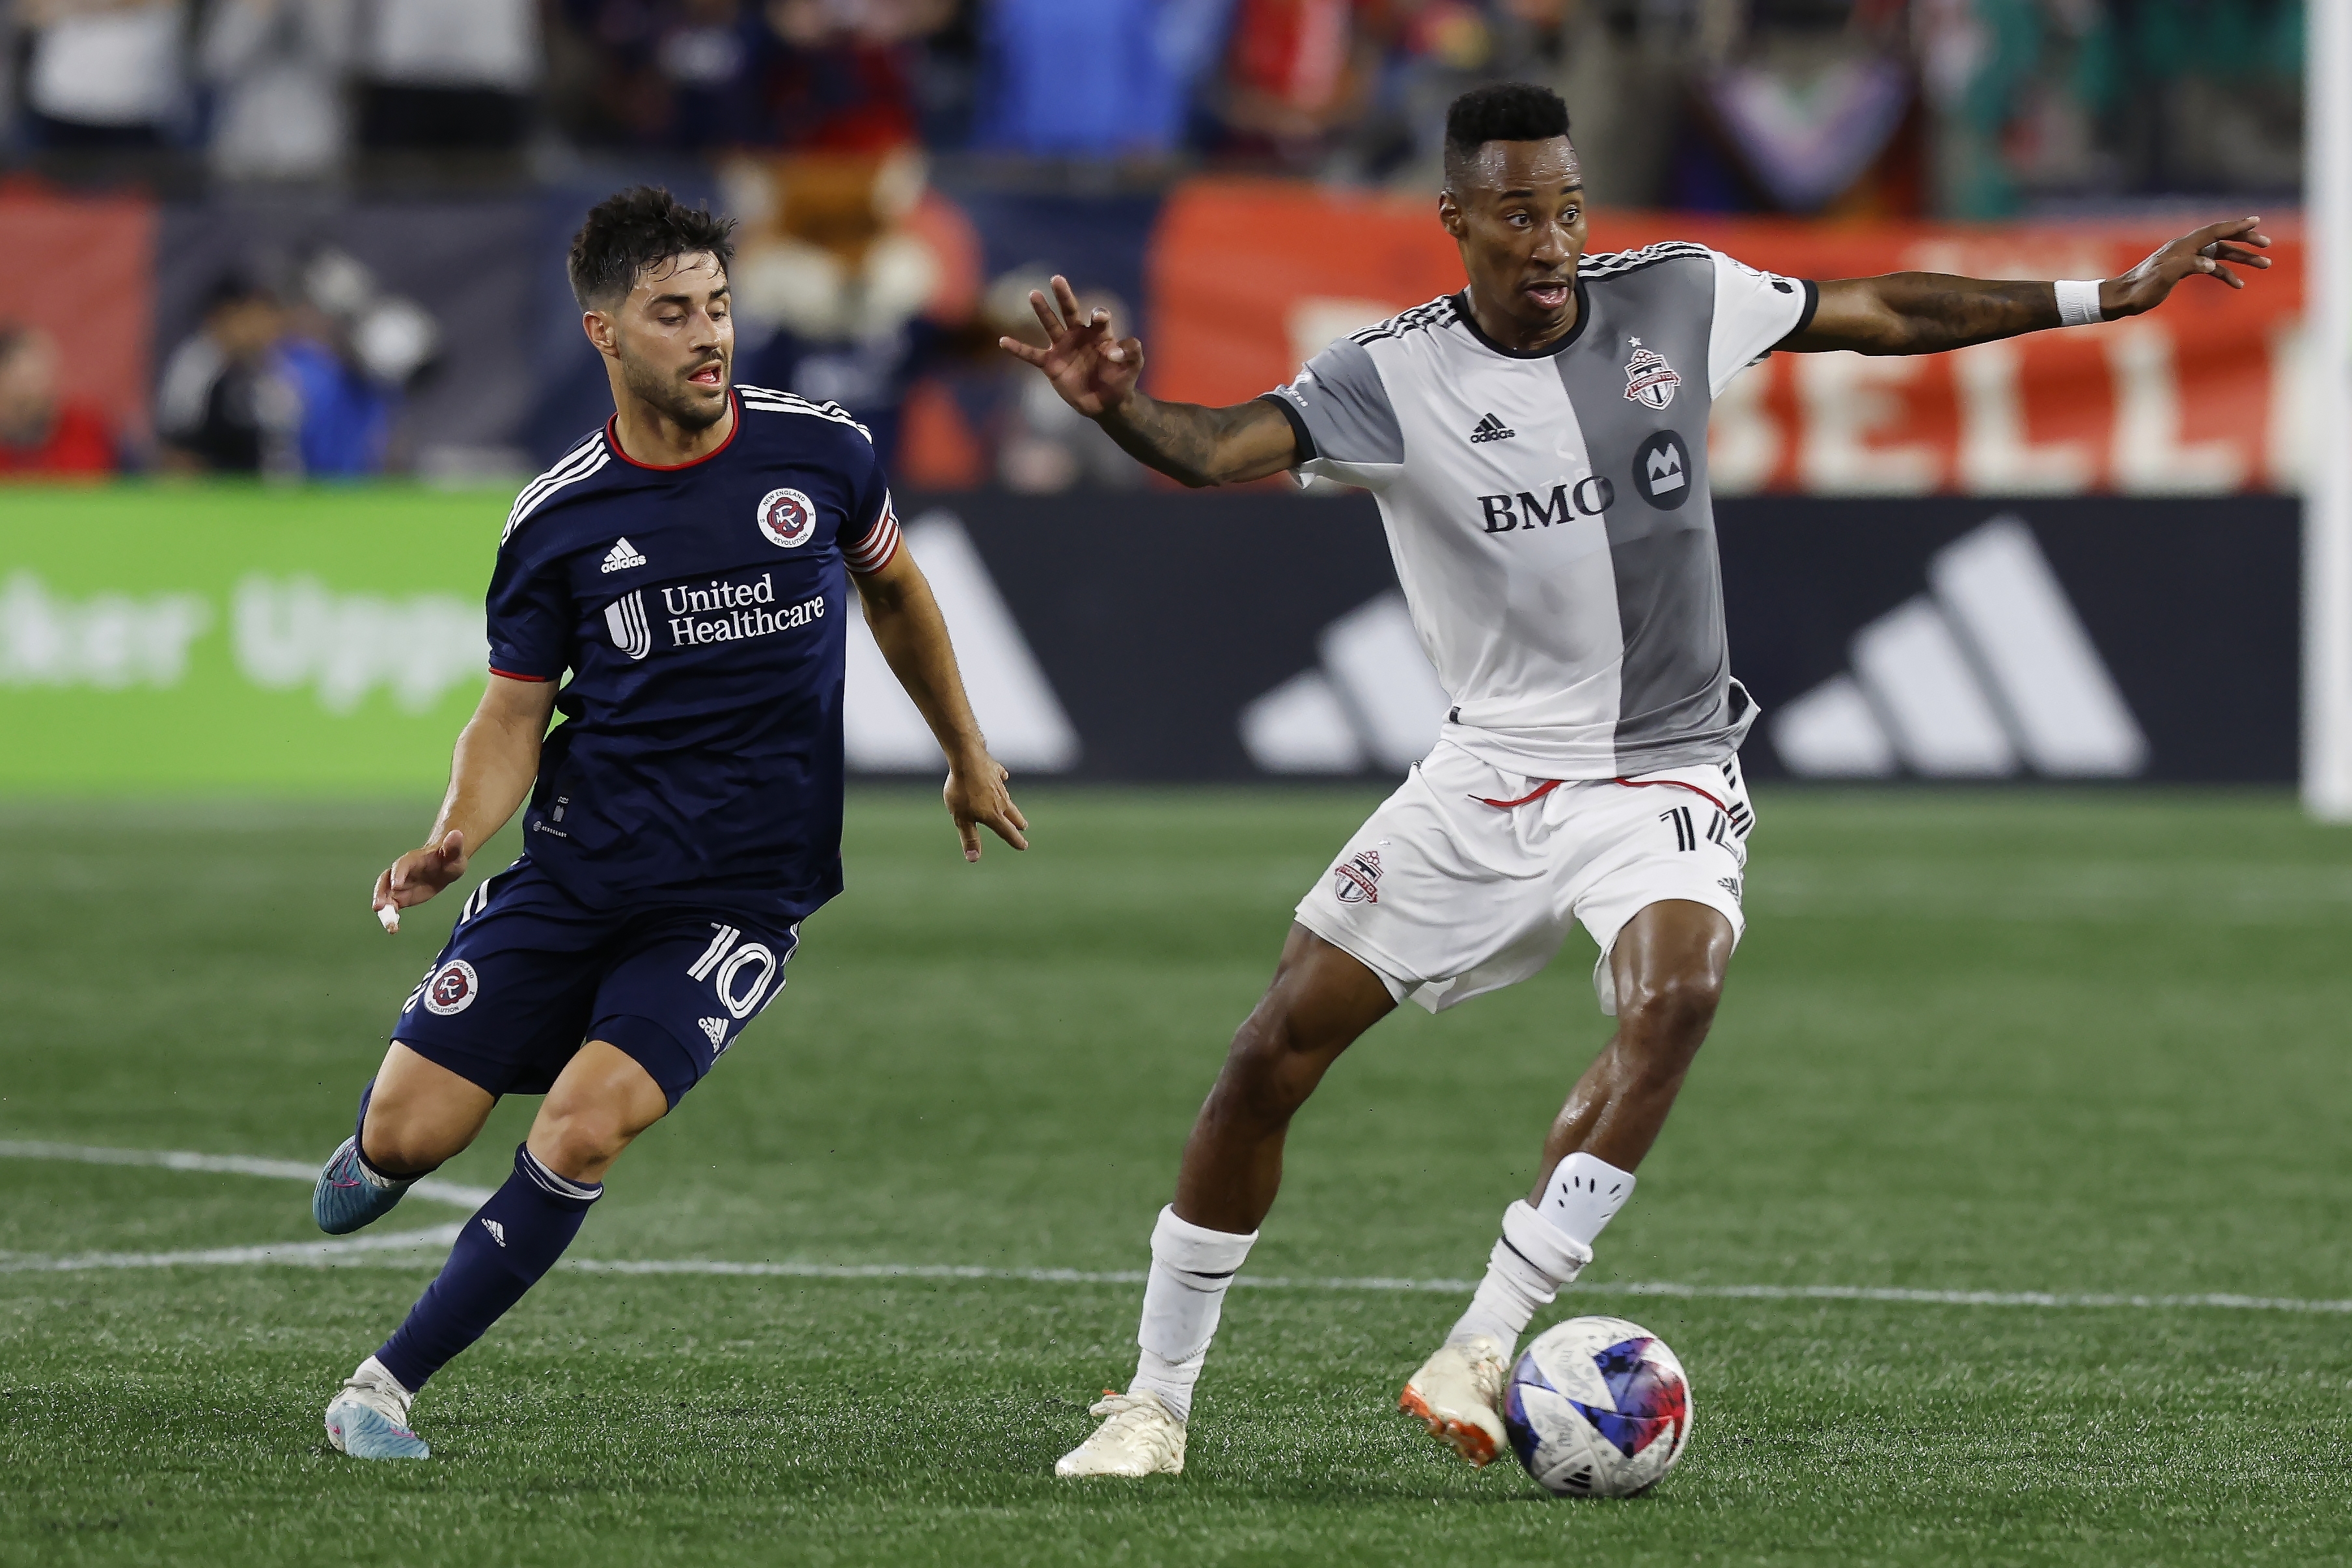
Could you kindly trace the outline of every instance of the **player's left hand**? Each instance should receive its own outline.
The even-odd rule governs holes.
[[[2254,247],[2269,247],[2270,237],[2259,232],[2260,218],[2251,216],[2208,225],[2168,243],[2129,271],[2101,285],[2102,313],[2109,319],[2140,314],[2161,304],[2179,280],[2200,274],[2211,276],[2233,288],[2243,289],[2246,282],[2232,271],[2231,264],[2266,270],[2272,263]]]
[[[943,800],[956,826],[967,862],[975,862],[982,857],[982,841],[978,828],[983,823],[1014,850],[1026,850],[1026,821],[1011,798],[1007,786],[1010,772],[983,751],[968,760],[952,764],[943,789]]]

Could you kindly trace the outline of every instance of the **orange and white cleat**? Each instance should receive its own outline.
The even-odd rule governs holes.
[[[1475,1467],[1484,1467],[1507,1449],[1507,1436],[1498,1410],[1509,1365],[1500,1345],[1490,1337],[1476,1335],[1441,1346],[1407,1382],[1400,1399],[1400,1409],[1423,1423],[1432,1437]]]

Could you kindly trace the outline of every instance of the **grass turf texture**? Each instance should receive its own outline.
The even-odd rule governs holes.
[[[1652,1497],[1616,1505],[1544,1500],[1513,1464],[1475,1473],[1444,1458],[1391,1409],[1397,1386],[1460,1306],[1453,1294],[1240,1291],[1231,1299],[1181,1481],[1070,1485],[1049,1478],[1092,1392],[1131,1370],[1135,1286],[557,1274],[430,1388],[417,1416],[436,1453],[425,1466],[360,1466],[324,1450],[318,1414],[333,1384],[399,1319],[430,1267],[0,1272],[0,1562],[686,1563],[1103,1562],[2309,1563],[2352,1556],[2352,1350],[2344,1316],[2202,1310],[2053,1310],[1584,1296],[1665,1334],[1693,1372],[1697,1434],[1681,1469]],[[2283,800],[2129,795],[1767,795],[1748,884],[1754,920],[1716,1032],[1592,1278],[2352,1298],[2343,1215],[2352,838],[2305,826]],[[705,1085],[625,1158],[577,1249],[583,1255],[1137,1269],[1192,1113],[1269,968],[1292,901],[1370,802],[1353,793],[1028,793],[1037,848],[963,867],[934,803],[869,792],[852,807],[848,894],[812,923],[789,989]],[[362,904],[373,870],[417,832],[422,807],[1,807],[0,1136],[318,1159],[341,1137],[386,1022],[455,915],[453,894],[383,938]],[[1250,1267],[1256,1274],[1474,1276],[1564,1088],[1603,1037],[1580,938],[1541,979],[1433,1019],[1405,1009],[1344,1059],[1293,1134],[1287,1188]],[[301,1187],[258,1178],[0,1160],[0,1247],[20,1253],[221,1246],[310,1235]],[[446,1176],[494,1185],[531,1108],[514,1103]],[[411,1200],[385,1227],[446,1222],[459,1211]]]

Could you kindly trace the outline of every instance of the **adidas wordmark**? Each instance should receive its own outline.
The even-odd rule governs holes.
[[[647,559],[624,536],[615,542],[602,562],[601,571],[607,574],[647,565]]]

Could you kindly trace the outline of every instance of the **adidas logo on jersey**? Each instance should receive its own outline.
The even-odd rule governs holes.
[[[499,1221],[488,1218],[482,1218],[481,1224],[498,1245],[503,1249],[508,1245],[503,1226]]]
[[[728,1027],[728,1020],[720,1018],[704,1018],[698,1020],[700,1027],[715,1047],[723,1047]]]
[[[648,559],[624,536],[614,545],[602,562],[601,572],[607,574],[645,566]]]
[[[1490,411],[1475,425],[1469,436],[1470,443],[1476,444],[1515,438],[1517,433],[1505,424]]]

